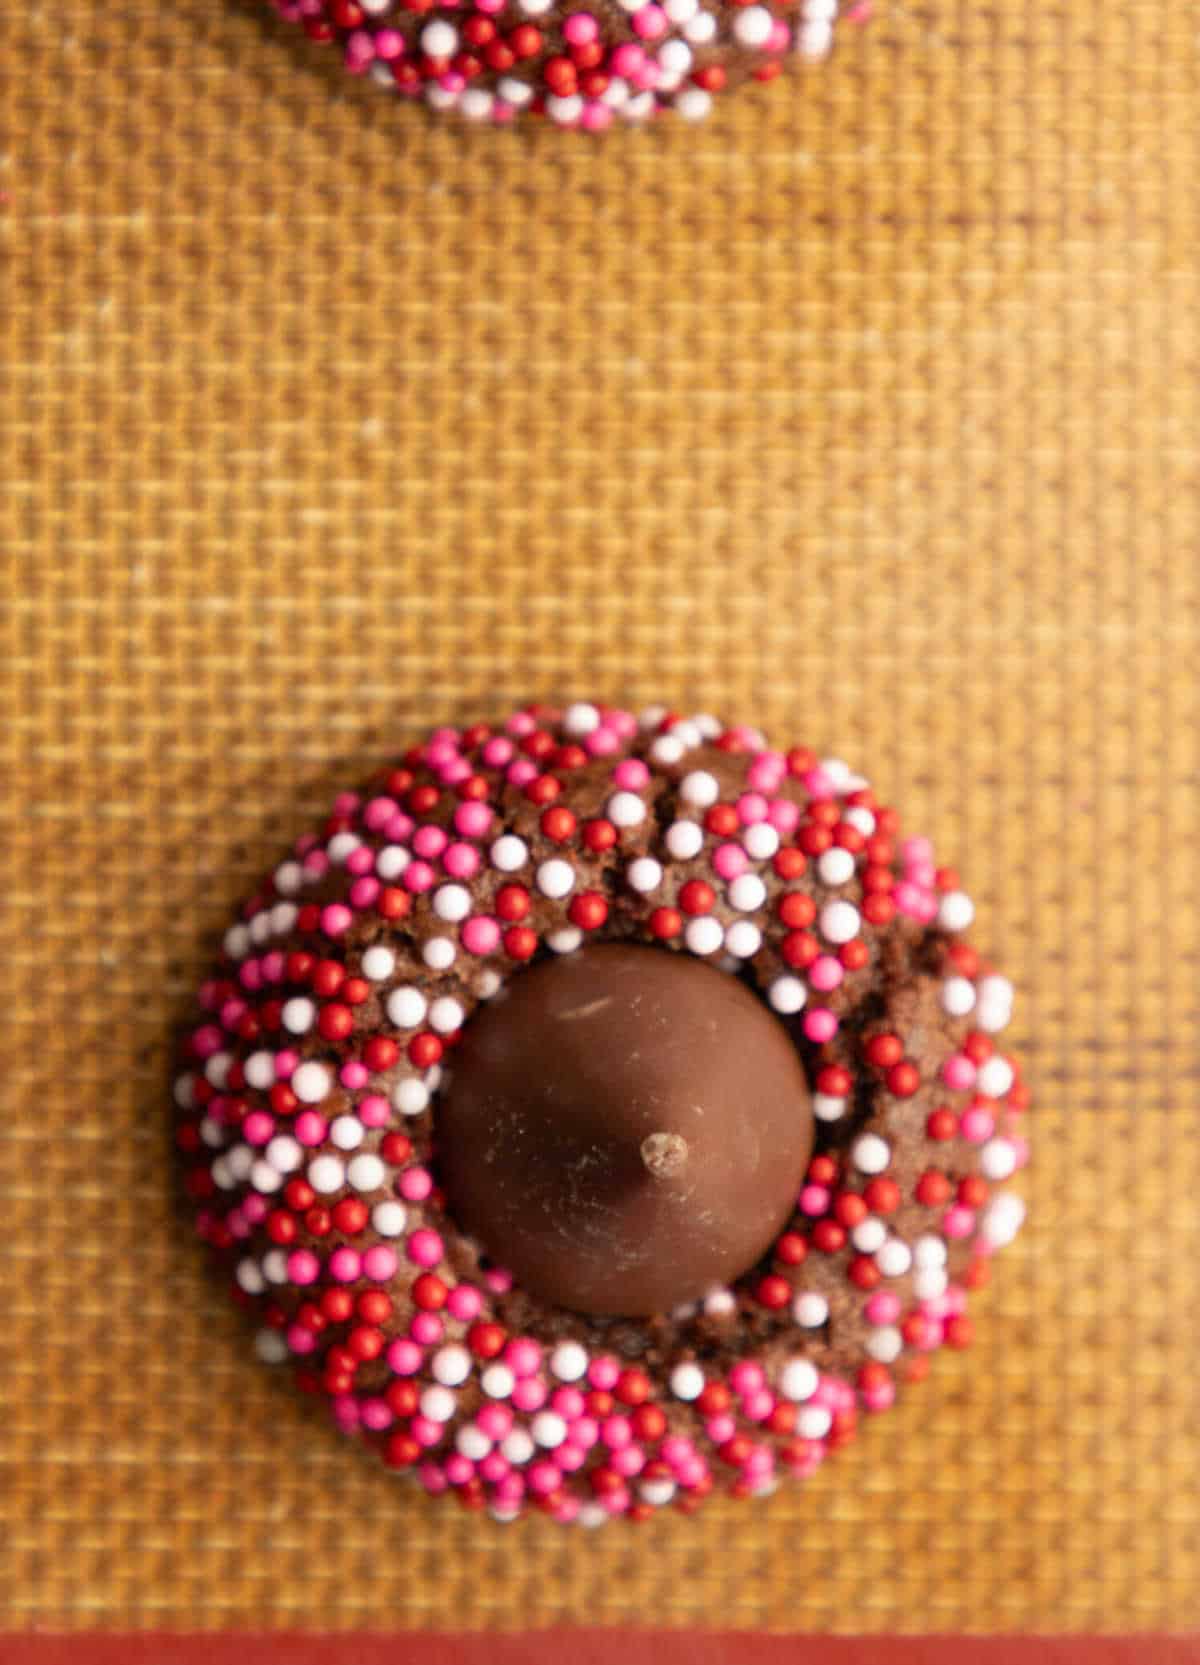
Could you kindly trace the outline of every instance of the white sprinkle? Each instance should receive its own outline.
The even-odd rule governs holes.
[[[804,1328],[812,1329],[821,1327],[827,1320],[829,1313],[828,1304],[825,1298],[813,1292],[805,1292],[797,1295],[792,1306],[792,1313],[797,1324]]]
[[[675,1483],[669,1479],[664,1479],[641,1481],[638,1485],[638,1494],[641,1500],[656,1508],[663,1507],[671,1501],[676,1492]]]
[[[549,1368],[552,1374],[561,1381],[569,1383],[579,1380],[586,1372],[589,1359],[584,1348],[576,1342],[564,1341],[556,1345],[549,1358]]]
[[[287,1254],[280,1248],[273,1248],[264,1255],[262,1262],[262,1267],[264,1274],[269,1282],[278,1285],[285,1283],[288,1279],[287,1264]]]
[[[458,1386],[467,1379],[471,1370],[471,1356],[465,1347],[457,1344],[452,1344],[442,1347],[434,1354],[431,1367],[435,1381],[444,1386],[451,1387]]]
[[[576,876],[575,870],[567,861],[557,858],[553,858],[541,863],[537,868],[535,878],[538,889],[546,896],[552,899],[560,899],[568,895],[574,887]]]
[[[520,107],[532,100],[534,89],[530,84],[522,82],[512,77],[504,77],[498,82],[497,91],[504,102],[515,107]]]
[[[945,1240],[935,1235],[927,1234],[918,1238],[913,1246],[914,1262],[918,1268],[939,1268],[944,1266],[947,1260],[947,1248]]]
[[[281,1134],[271,1139],[266,1147],[265,1153],[267,1161],[281,1174],[292,1173],[302,1165],[304,1158],[303,1148],[297,1140],[289,1135]]]
[[[608,800],[606,807],[606,815],[613,825],[622,828],[631,828],[639,825],[645,820],[647,809],[645,802],[632,791],[619,791]]]
[[[676,98],[674,107],[678,115],[685,120],[696,121],[706,118],[710,112],[712,104],[712,97],[700,87],[691,86]],[[700,20],[698,18],[689,28],[689,37],[694,39],[690,32]]]
[[[967,929],[973,921],[975,912],[973,904],[967,894],[961,891],[952,891],[942,897],[938,911],[938,924],[944,930],[955,932]]]
[[[347,859],[361,844],[361,839],[356,835],[350,832],[342,832],[334,836],[326,846],[326,852],[331,863],[338,866],[344,865]]]
[[[700,824],[690,821],[675,821],[666,833],[665,841],[669,853],[678,860],[690,860],[700,852],[704,844],[704,834]]]
[[[371,1219],[374,1230],[381,1236],[390,1238],[399,1236],[403,1233],[407,1220],[407,1212],[403,1205],[393,1200],[387,1200],[376,1204],[372,1210]]]
[[[774,25],[772,14],[764,6],[753,5],[740,11],[734,21],[734,33],[739,44],[752,48],[760,48],[766,45],[772,36]]]
[[[227,931],[223,940],[223,946],[225,954],[232,959],[239,960],[245,957],[251,945],[249,932],[243,924],[236,924]]]
[[[396,961],[394,953],[385,946],[376,945],[367,949],[361,958],[361,971],[370,981],[381,981],[386,979],[394,972]]]
[[[457,1451],[472,1461],[479,1461],[488,1455],[492,1448],[492,1442],[476,1425],[467,1425],[459,1429],[455,1441]]]
[[[825,1122],[833,1122],[841,1119],[846,1114],[847,1102],[846,1098],[817,1093],[813,1098],[813,1112],[816,1119]]]
[[[719,922],[711,916],[692,918],[685,929],[684,938],[687,948],[693,953],[700,956],[712,954],[722,947],[724,940],[724,932]]]
[[[862,1172],[869,1174],[878,1174],[885,1171],[890,1161],[890,1148],[882,1138],[873,1134],[864,1134],[857,1139],[851,1151],[851,1157],[856,1167]]]
[[[993,1181],[1007,1179],[1015,1172],[1017,1161],[1016,1149],[1008,1139],[996,1138],[985,1143],[980,1153],[980,1162],[981,1170],[985,1177]]]
[[[483,88],[468,88],[463,91],[460,101],[460,112],[467,119],[473,121],[482,121],[490,117],[494,104],[494,100],[491,94]]]
[[[981,1222],[981,1235],[995,1247],[1004,1247],[1016,1237],[1024,1220],[1025,1206],[1022,1200],[1010,1192],[993,1199],[986,1207]]]
[[[277,1331],[265,1328],[256,1332],[254,1344],[256,1354],[260,1361],[269,1364],[281,1364],[289,1357],[289,1351],[285,1340]]]
[[[831,886],[839,886],[848,882],[855,875],[856,863],[853,854],[848,850],[838,847],[833,847],[824,852],[819,859],[817,866],[819,879],[825,884]]]
[[[763,882],[757,875],[746,873],[736,878],[727,888],[727,896],[731,906],[741,912],[755,912],[764,905],[766,898],[766,888]]]
[[[386,1178],[386,1171],[383,1163],[377,1155],[365,1153],[353,1158],[348,1166],[346,1176],[351,1187],[361,1193],[369,1193],[383,1188]]]
[[[420,34],[420,43],[423,50],[431,59],[447,59],[457,50],[459,38],[458,32],[444,20],[436,19],[425,25]]]
[[[299,891],[303,883],[303,871],[299,863],[294,861],[285,861],[274,871],[273,880],[277,892],[281,895],[293,895]]]
[[[900,1330],[894,1326],[881,1326],[873,1329],[868,1335],[865,1344],[866,1350],[873,1359],[885,1364],[893,1362],[900,1354],[903,1344]]]
[[[653,761],[669,766],[678,763],[685,754],[685,748],[679,739],[673,734],[666,734],[657,739],[650,748],[650,756]],[[636,101],[631,101],[631,105],[636,105]]]
[[[243,1066],[244,1076],[248,1085],[259,1090],[268,1089],[275,1081],[275,1066],[273,1054],[266,1051],[256,1051],[247,1057]]]
[[[827,56],[832,45],[833,31],[829,22],[822,20],[806,22],[797,33],[797,50],[802,57],[810,61],[816,61]]]
[[[573,125],[582,115],[584,100],[577,95],[547,97],[545,101],[546,112],[557,124],[565,126]],[[527,4],[527,0],[522,0],[522,4]]]
[[[337,1117],[330,1126],[329,1134],[332,1143],[339,1149],[345,1151],[356,1149],[362,1142],[365,1136],[365,1128],[357,1116],[347,1114]]]
[[[533,1419],[530,1430],[535,1442],[546,1449],[553,1449],[562,1444],[567,1434],[567,1423],[561,1416],[552,1411],[541,1411]]]
[[[428,1018],[430,1027],[439,1034],[452,1034],[461,1028],[465,1020],[465,1013],[463,1007],[457,1000],[450,997],[441,997],[433,1002],[429,1009]]]
[[[942,1267],[929,1266],[915,1270],[913,1281],[913,1289],[918,1299],[925,1300],[938,1299],[945,1291],[948,1286],[948,1275]]]
[[[702,809],[708,808],[718,801],[720,794],[720,788],[716,777],[707,771],[697,770],[689,773],[681,780],[679,789],[680,795],[685,802]]]
[[[308,1061],[300,1065],[292,1074],[290,1084],[297,1097],[306,1104],[313,1104],[321,1102],[328,1096],[333,1084],[332,1072],[323,1065],[313,1061]]]
[[[843,819],[847,824],[852,826],[865,837],[869,837],[874,833],[876,826],[876,820],[874,814],[863,806],[852,806],[844,812]]]
[[[505,834],[492,844],[489,854],[492,865],[501,872],[515,872],[525,865],[528,859],[528,848],[525,842],[514,835]]]
[[[887,1228],[879,1218],[868,1217],[853,1228],[851,1235],[854,1246],[860,1254],[870,1255],[881,1249],[887,1240]]]
[[[285,1002],[282,1009],[282,1021],[285,1028],[292,1034],[299,1035],[307,1033],[316,1021],[317,1009],[315,1003],[306,997],[293,997]]]
[[[431,1420],[441,1423],[449,1421],[454,1414],[457,1407],[457,1397],[452,1391],[440,1385],[434,1385],[425,1389],[420,1398],[419,1405],[421,1414]]]
[[[699,0],[664,0],[663,8],[670,22],[679,27],[691,20],[696,14],[699,8]]]
[[[279,902],[271,909],[270,916],[272,933],[277,936],[287,934],[294,927],[298,914],[298,909],[291,902]]]
[[[227,1083],[228,1075],[232,1062],[232,1055],[223,1051],[212,1055],[205,1063],[204,1068],[205,1079],[212,1085],[220,1089],[224,1089]]]
[[[184,1074],[176,1078],[173,1089],[173,1096],[175,1103],[181,1108],[190,1109],[195,1107],[195,1078],[189,1074]]]
[[[724,944],[726,950],[736,958],[742,959],[750,958],[757,953],[762,943],[762,934],[759,928],[749,920],[740,920],[731,925],[725,933]]]
[[[415,987],[405,986],[392,991],[386,1001],[386,1011],[389,1019],[398,1029],[411,1029],[419,1027],[424,1020],[427,1009],[427,1003],[424,996]]]
[[[491,999],[499,990],[504,980],[494,968],[488,968],[480,972],[476,980],[475,991],[478,997],[485,1001]]]
[[[731,1291],[727,1289],[717,1289],[712,1291],[704,1298],[703,1307],[705,1314],[711,1317],[727,1317],[736,1311],[736,1301]]]
[[[381,850],[376,859],[376,871],[379,877],[387,881],[400,877],[410,863],[412,858],[408,850],[398,845],[388,845]]]
[[[807,1406],[798,1413],[796,1424],[796,1432],[802,1439],[815,1440],[822,1439],[829,1431],[832,1425],[832,1413],[823,1406]]]
[[[1015,1077],[1013,1069],[1006,1059],[998,1056],[989,1059],[980,1067],[976,1079],[977,1090],[986,1097],[1001,1099],[1007,1094],[1013,1085]]]
[[[663,878],[663,869],[657,860],[649,856],[639,858],[630,863],[626,870],[626,878],[631,887],[638,892],[647,893],[657,889]]]
[[[704,1373],[695,1363],[685,1362],[676,1366],[671,1373],[669,1383],[671,1391],[676,1398],[682,1401],[689,1402],[698,1398],[705,1385]]]
[[[817,1370],[809,1360],[802,1358],[792,1358],[784,1367],[779,1380],[779,1391],[786,1398],[797,1403],[809,1400],[819,1387],[819,1376]]]
[[[949,1015],[959,1017],[966,1016],[974,1009],[976,1002],[976,992],[974,984],[968,979],[956,976],[946,979],[941,986],[941,1003],[944,1011]]]
[[[592,1530],[601,1528],[608,1524],[610,1517],[602,1504],[593,1501],[589,1501],[582,1504],[575,1519],[578,1524],[585,1529]]]
[[[226,1144],[226,1135],[224,1126],[209,1115],[205,1115],[202,1119],[200,1125],[200,1136],[205,1145],[218,1150]]]
[[[912,1264],[912,1254],[907,1244],[900,1239],[892,1237],[888,1240],[874,1257],[879,1270],[886,1276],[891,1277],[901,1276],[908,1272]]]
[[[471,895],[465,887],[455,884],[447,884],[437,888],[433,898],[433,910],[436,916],[443,921],[454,923],[466,919],[471,910]]]
[[[491,1364],[484,1370],[480,1379],[483,1391],[489,1396],[495,1398],[506,1398],[511,1394],[515,1385],[515,1378],[510,1368],[501,1364]]]
[[[563,714],[562,724],[565,732],[573,737],[581,737],[593,732],[601,725],[601,716],[595,705],[583,702],[577,702],[568,706]]]
[[[344,1182],[344,1168],[340,1159],[330,1154],[322,1154],[309,1163],[307,1172],[309,1183],[313,1189],[322,1194],[330,1194],[338,1190]]]
[[[574,927],[566,927],[549,935],[546,939],[547,946],[554,952],[561,954],[569,954],[579,948],[583,940],[583,933],[581,929]]]
[[[780,841],[778,832],[769,822],[763,821],[754,824],[747,828],[742,837],[743,847],[754,860],[767,860],[774,856],[778,849]]]
[[[415,1116],[421,1114],[428,1106],[430,1094],[424,1083],[417,1077],[412,1076],[400,1080],[393,1089],[392,1098],[393,1106],[406,1116]]]
[[[836,944],[844,944],[854,939],[858,934],[860,926],[860,916],[856,907],[847,901],[835,900],[825,904],[819,915],[820,931],[827,941]]]
[[[782,1015],[790,1015],[799,1011],[804,1007],[807,997],[807,986],[798,978],[785,974],[775,979],[768,988],[768,1002],[774,1010]],[[837,1113],[841,1114],[840,1107]]]
[[[271,933],[269,913],[260,912],[251,920],[248,928],[253,944],[264,945]]]
[[[253,1258],[247,1258],[240,1261],[236,1270],[236,1281],[241,1289],[252,1295],[261,1293],[266,1287],[266,1281],[259,1265]]]
[[[500,1451],[507,1461],[515,1466],[520,1466],[529,1461],[535,1450],[534,1442],[525,1428],[514,1428],[501,1444]]]
[[[441,971],[448,969],[456,957],[456,946],[450,938],[440,936],[429,939],[424,946],[422,953],[423,962],[431,969]]]
[[[681,78],[690,68],[694,60],[694,55],[685,42],[677,37],[666,41],[657,54],[658,63],[663,74],[669,77]]]

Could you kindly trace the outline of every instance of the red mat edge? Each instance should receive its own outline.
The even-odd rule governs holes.
[[[719,1632],[553,1629],[535,1632],[450,1634],[430,1633],[97,1633],[0,1635],[0,1662],[10,1665],[564,1665],[812,1665],[1067,1665],[1199,1665],[1200,1636],[1150,1634],[1112,1637],[1044,1636],[819,1637]]]

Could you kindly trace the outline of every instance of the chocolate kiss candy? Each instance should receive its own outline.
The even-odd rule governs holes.
[[[582,1312],[634,1316],[664,1312],[742,1274],[764,1252],[792,1213],[813,1144],[811,1097],[797,1051],[782,1025],[740,981],[687,955],[645,946],[612,943],[544,962],[517,975],[492,1004],[475,1013],[450,1057],[451,1077],[438,1109],[437,1154],[443,1183],[456,1218],[530,1294]]]

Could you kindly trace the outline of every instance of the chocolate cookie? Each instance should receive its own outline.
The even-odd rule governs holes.
[[[527,708],[497,728],[442,729],[359,792],[342,794],[319,833],[302,838],[225,935],[223,962],[203,988],[175,1089],[187,1187],[239,1300],[257,1314],[261,1355],[295,1362],[302,1388],[328,1396],[334,1420],[426,1486],[506,1521],[530,1505],[587,1525],[668,1505],[691,1511],[715,1485],[743,1495],[771,1490],[780,1472],[803,1477],[925,1369],[932,1350],[969,1341],[966,1295],[1021,1226],[1023,1203],[1002,1184],[1025,1163],[1023,1085],[995,1038],[1009,1022],[1013,990],[962,940],[973,906],[923,839],[899,840],[897,818],[843,762],[770,749],[755,729],[581,704]]]
[[[300,23],[313,40],[339,45],[351,73],[368,75],[381,86],[474,121],[509,122],[524,113],[542,114],[560,126],[600,132],[614,121],[641,122],[668,108],[693,122],[708,115],[715,94],[746,79],[771,80],[794,58],[811,62],[824,57],[831,47],[839,0],[598,0],[581,8],[555,0],[314,0],[270,0],[282,17]],[[866,18],[870,0],[857,0],[846,12],[851,21]]]

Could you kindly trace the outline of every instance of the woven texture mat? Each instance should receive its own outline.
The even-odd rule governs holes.
[[[347,80],[301,37],[218,0],[66,0],[6,11],[0,95],[0,437],[3,1113],[0,1626],[522,1626],[569,1620],[856,1630],[1184,1627],[1200,1623],[1200,1056],[1199,1052],[1200,513],[1200,38],[1191,4],[930,0],[848,33],[831,67],[722,101],[712,121],[585,140],[549,131],[458,132]],[[970,879],[987,944],[1023,990],[1016,1031],[1038,1093],[1030,1228],[980,1302],[977,1348],[951,1358],[802,1491],[591,1535],[535,1521],[508,1530],[427,1502],[356,1456],[263,1370],[172,1207],[163,1119],[167,1035],[230,907],[329,791],[425,727],[563,690],[722,709],[860,762]]]

